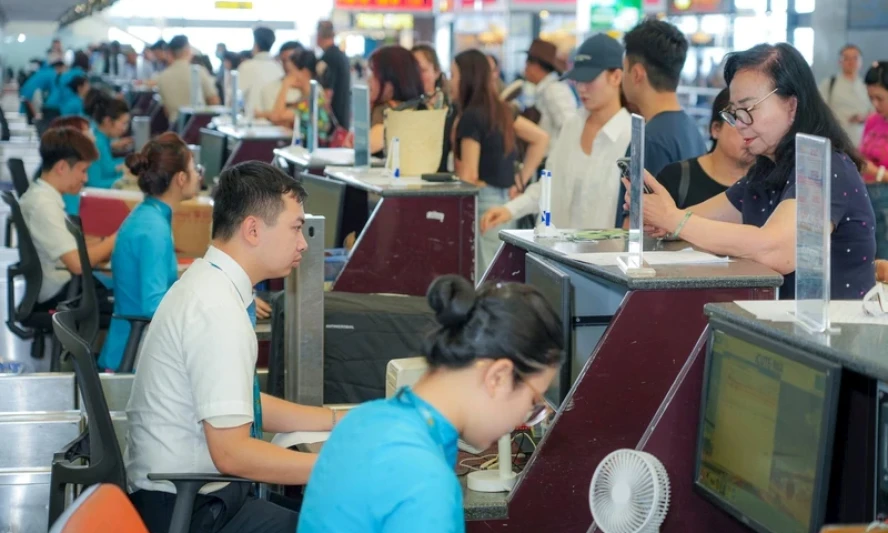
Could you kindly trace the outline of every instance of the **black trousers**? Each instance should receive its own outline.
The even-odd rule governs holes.
[[[206,495],[199,494],[195,500],[190,533],[295,533],[299,515],[294,511],[268,501],[258,499],[251,493],[252,485],[245,483],[233,483],[220,490]],[[141,490],[131,494],[130,498],[146,525],[150,533],[168,533],[176,496],[171,493]]]
[[[95,285],[100,314],[105,315],[112,315],[114,310],[113,290],[107,288],[99,279],[94,277],[93,280]],[[67,300],[71,281],[70,281],[61,288],[57,294],[47,301],[35,304],[34,311],[39,312],[48,312],[56,309],[59,304]]]

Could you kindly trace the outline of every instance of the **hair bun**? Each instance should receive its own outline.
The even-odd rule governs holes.
[[[461,276],[453,275],[446,275],[437,278],[431,285],[428,291],[427,298],[429,305],[435,313],[437,322],[445,328],[451,328],[463,325],[470,319],[476,303],[476,294],[473,285]]]
[[[125,161],[126,166],[127,166],[132,174],[138,177],[148,169],[150,165],[149,159],[143,154],[139,152],[128,155]]]

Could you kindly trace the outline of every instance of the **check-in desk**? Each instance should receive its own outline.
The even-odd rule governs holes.
[[[459,274],[471,280],[475,280],[475,237],[478,188],[459,181],[444,183],[430,183],[411,177],[401,178],[397,181],[383,176],[383,169],[363,169],[351,167],[328,167],[325,172],[328,178],[347,185],[347,193],[360,197],[366,207],[370,195],[379,197],[365,225],[361,228],[347,261],[333,285],[333,290],[357,293],[390,293],[423,296],[434,279],[442,274]],[[306,211],[312,212],[311,196],[306,201]],[[332,223],[327,222],[328,232]]]
[[[282,162],[287,165],[292,175],[296,176],[305,172],[323,177],[325,168],[329,166],[354,166],[354,150],[349,148],[319,148],[312,152],[301,146],[289,146],[275,150],[275,156]],[[372,157],[370,166],[381,167],[384,163],[384,159]]]
[[[217,130],[228,138],[229,154],[222,169],[244,162],[253,160],[269,163],[274,159],[274,150],[288,145],[292,139],[292,131],[286,128],[268,125],[247,127],[249,126],[242,126],[220,125]]]
[[[179,134],[186,143],[190,145],[195,145],[200,143],[200,129],[208,126],[215,117],[230,114],[230,108],[223,106],[214,106],[192,107],[181,107],[179,113],[177,120],[177,127]]]
[[[675,433],[686,430],[691,441],[696,437],[695,430],[673,426],[660,419],[673,402],[674,387],[680,383],[706,324],[704,306],[711,302],[773,299],[783,277],[758,263],[742,260],[719,264],[655,266],[656,274],[648,278],[630,278],[616,266],[592,265],[568,256],[574,253],[609,253],[625,251],[625,239],[590,242],[537,242],[532,231],[500,231],[503,244],[485,276],[486,281],[516,281],[538,286],[549,297],[551,287],[542,287],[538,272],[550,271],[569,288],[555,307],[568,329],[568,357],[556,387],[560,387],[561,406],[513,491],[506,498],[506,517],[467,522],[468,532],[506,531],[513,533],[555,531],[587,532],[592,522],[588,496],[590,482],[596,467],[609,453],[622,448],[643,448],[656,428]],[[730,524],[732,519],[701,499],[686,511],[708,524]],[[669,251],[686,248],[687,244],[650,241],[645,248]],[[720,531],[704,528],[686,528],[685,532]],[[667,525],[678,505],[671,505]],[[697,411],[688,414],[696,425]]]

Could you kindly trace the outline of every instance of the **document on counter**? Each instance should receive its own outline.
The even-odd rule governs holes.
[[[832,300],[829,305],[829,316],[831,324],[865,324],[888,325],[888,315],[877,316],[867,313],[861,300]],[[794,322],[795,300],[762,300],[760,301],[737,301],[736,304],[759,319],[775,322]]]
[[[324,442],[329,439],[330,431],[297,431],[289,433],[279,433],[274,436],[271,443],[284,448],[291,448],[301,444],[310,444]]]
[[[730,257],[722,257],[711,254],[690,249],[678,251],[644,251],[644,261],[651,266],[695,265],[706,264],[718,264],[731,262]],[[608,253],[590,253],[566,254],[569,259],[599,266],[618,266],[618,258],[626,256],[626,252],[610,252]]]

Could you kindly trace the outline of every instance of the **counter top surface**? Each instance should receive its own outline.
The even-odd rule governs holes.
[[[460,483],[463,490],[463,503],[466,520],[475,521],[504,519],[508,517],[508,503],[509,493],[504,492],[498,493],[486,493],[471,491],[467,489],[467,477],[464,475],[459,477]]]
[[[563,237],[559,239],[535,239],[533,230],[504,230],[499,233],[500,240],[578,270],[636,290],[736,288],[775,288],[781,286],[783,279],[781,275],[765,266],[748,260],[734,260],[730,262],[706,264],[658,265],[654,266],[655,273],[653,277],[630,277],[617,266],[605,266],[588,263],[572,258],[571,254],[602,253],[612,254],[626,251],[627,240],[623,238],[604,240],[575,242]],[[644,247],[645,251],[676,251],[688,248],[689,244],[685,242],[669,242],[646,238]],[[576,230],[563,230],[564,234],[571,235]]]
[[[188,106],[180,107],[180,113],[185,114],[222,115],[230,115],[230,107],[218,105],[216,106],[204,106],[196,107]]]
[[[839,324],[839,333],[829,334],[812,334],[801,326],[791,322],[778,322],[760,319],[735,303],[706,304],[705,313],[709,316],[743,328],[773,340],[784,343],[825,359],[840,364],[844,367],[864,375],[888,382],[888,326],[868,324]]]
[[[229,137],[240,140],[246,139],[267,140],[279,140],[290,139],[292,135],[291,129],[270,125],[255,125],[251,127],[243,126],[220,125],[217,130]]]
[[[345,166],[350,167],[354,165],[354,150],[349,148],[320,148],[310,153],[305,147],[299,146],[289,146],[274,150],[275,155],[304,169],[311,168],[316,169],[331,166]],[[384,164],[383,160],[379,158],[371,157],[371,166],[376,167],[380,167]]]
[[[441,183],[424,181],[420,178],[407,176],[396,179],[385,176],[383,168],[365,168],[334,166],[325,167],[325,175],[356,188],[379,194],[384,197],[391,196],[470,196],[477,195],[480,189],[461,181],[454,181]]]

